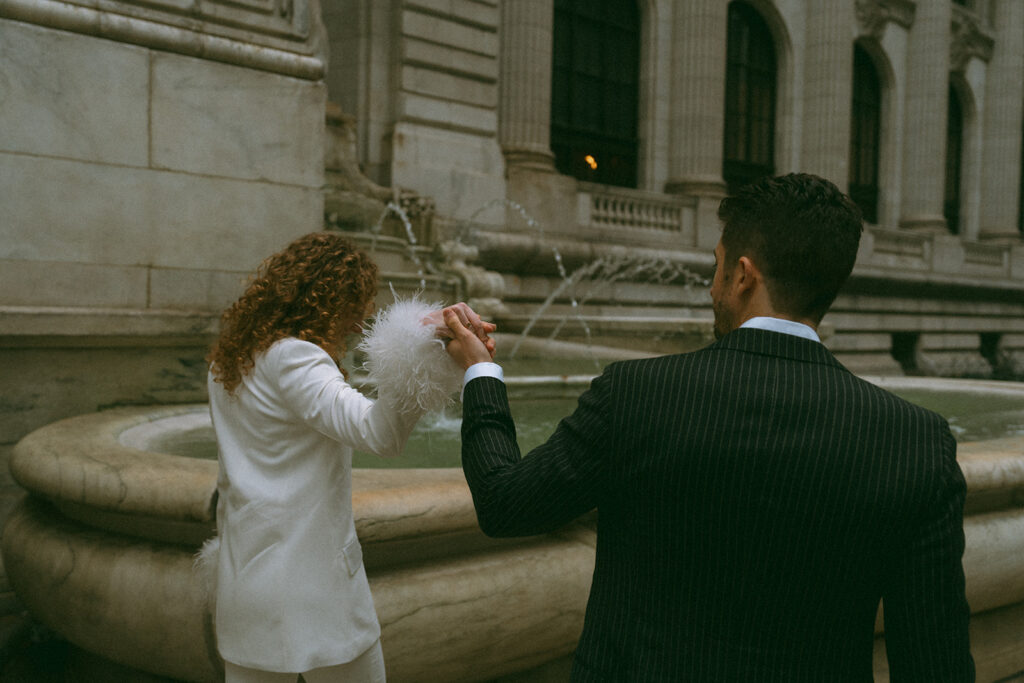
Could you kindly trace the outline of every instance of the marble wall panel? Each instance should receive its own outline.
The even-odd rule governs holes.
[[[424,94],[429,96],[468,104],[485,108],[495,108],[497,104],[497,86],[493,83],[482,82],[430,68],[405,65],[402,69],[402,83],[405,90]]]
[[[145,308],[147,301],[147,271],[146,267],[48,261],[0,260],[0,303],[9,306],[64,306]]]
[[[162,309],[199,309],[219,312],[234,302],[243,291],[248,278],[249,272],[202,271],[190,269],[155,268],[150,271],[149,296],[149,304],[151,308]]]
[[[167,53],[155,53],[153,59],[152,114],[153,166],[192,173],[318,187],[323,183],[323,166],[325,86],[302,80]]]
[[[392,180],[395,185],[409,188],[434,199],[439,213],[457,218],[467,218],[489,201],[505,198],[504,163],[496,141],[454,131],[448,131],[416,124],[400,123],[395,127],[392,169]]]
[[[494,57],[456,50],[444,45],[408,37],[404,44],[404,59],[406,63],[426,64],[439,69],[471,74],[480,79],[496,81],[498,77],[498,60]]]
[[[20,153],[64,157],[106,163],[140,166],[148,165],[148,113],[149,53],[145,49],[66,32],[49,30],[19,22],[0,20],[0,150]]]
[[[404,4],[410,7],[421,8],[432,14],[446,14],[469,23],[479,24],[485,26],[495,26],[498,21],[497,2],[481,2],[477,0],[415,0]]]
[[[495,133],[498,127],[497,114],[495,108],[485,108],[406,92],[400,95],[398,105],[400,114],[404,118],[434,123],[443,128],[452,128],[490,135]],[[443,149],[433,150],[438,154],[446,154]],[[481,135],[481,143],[486,141]]]
[[[423,38],[436,41],[438,36],[443,36],[444,43],[454,48],[485,55],[497,56],[499,45],[498,35],[495,31],[487,30],[443,18],[422,13],[409,9],[402,13],[401,30],[403,35]]]
[[[133,169],[0,153],[0,205],[4,206],[5,218],[0,224],[0,258],[118,265],[145,265],[216,270],[249,271],[296,236],[318,229],[322,222],[322,196],[320,190],[157,171]],[[59,189],[59,201],[54,201],[55,189]]]

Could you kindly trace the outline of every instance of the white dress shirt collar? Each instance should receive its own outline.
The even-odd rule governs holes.
[[[793,321],[777,318],[764,316],[760,316],[749,319],[742,324],[740,328],[753,328],[783,333],[792,335],[818,342],[820,342],[820,338],[814,329],[807,325]]]

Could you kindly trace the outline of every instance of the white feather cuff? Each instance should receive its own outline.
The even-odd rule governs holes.
[[[446,352],[443,341],[437,338],[433,327],[422,323],[423,317],[441,308],[413,298],[398,301],[379,313],[357,348],[366,354],[365,369],[378,388],[378,396],[387,398],[403,412],[440,410],[452,401],[452,395],[460,389],[463,373],[461,368]]]
[[[193,571],[197,576],[209,610],[213,613],[216,600],[220,539],[218,535],[206,540],[198,553],[194,556]]]

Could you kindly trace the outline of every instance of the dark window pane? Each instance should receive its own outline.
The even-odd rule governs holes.
[[[879,180],[878,176],[881,111],[881,88],[876,69],[869,55],[859,46],[854,46],[854,72],[851,120],[850,161],[849,194],[860,207],[867,221],[876,223],[878,219]]]
[[[723,176],[731,191],[756,178],[774,173],[774,120],[777,84],[775,51],[771,35],[760,15],[746,3],[737,0],[729,4],[727,31],[726,95]]]
[[[959,99],[954,89],[950,86],[949,93],[947,130],[946,165],[944,214],[949,230],[954,234],[959,234],[960,205],[961,201],[960,195],[963,133],[963,122],[962,111]]]
[[[635,187],[637,175],[637,118],[639,91],[640,18],[636,0],[555,0],[554,43],[554,64],[552,79],[551,147],[559,171],[592,182]]]

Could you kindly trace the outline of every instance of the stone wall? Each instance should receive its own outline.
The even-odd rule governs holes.
[[[56,418],[122,403],[191,401],[204,399],[203,357],[219,311],[237,295],[248,272],[296,236],[322,227],[325,90],[318,48],[322,29],[316,2],[259,0],[239,4],[205,0],[183,14],[174,2],[109,2],[102,5],[59,0],[11,0],[0,3],[0,203],[0,383],[5,391],[0,410],[0,444],[11,444],[29,430]]]

